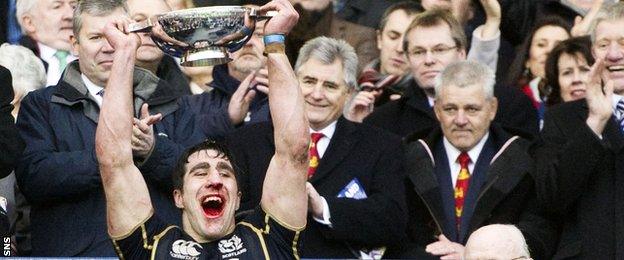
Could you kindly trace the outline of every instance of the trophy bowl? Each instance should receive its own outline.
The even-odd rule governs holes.
[[[129,32],[151,32],[153,41],[166,54],[180,58],[182,66],[211,66],[231,62],[228,52],[233,52],[243,47],[253,34],[256,21],[271,18],[275,14],[258,15],[255,9],[241,6],[214,6],[179,10],[156,15],[154,19],[148,19],[143,22],[129,24]],[[188,46],[177,45],[163,39],[168,37],[188,45]],[[161,33],[166,34],[164,38]]]

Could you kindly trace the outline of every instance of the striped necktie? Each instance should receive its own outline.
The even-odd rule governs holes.
[[[619,100],[616,106],[615,113],[616,117],[618,120],[618,121],[620,128],[623,132],[624,134],[624,98]]]
[[[457,161],[459,162],[461,168],[456,182],[454,195],[455,201],[455,206],[456,224],[458,231],[460,230],[462,211],[463,213],[464,199],[467,194],[469,185],[470,175],[468,165],[471,160],[469,156],[466,152],[462,152],[458,157]]]
[[[311,178],[314,174],[317,168],[318,168],[320,157],[319,153],[317,149],[317,144],[320,139],[325,135],[321,133],[312,133],[311,136],[311,141],[309,145],[309,161],[308,174],[308,178]]]

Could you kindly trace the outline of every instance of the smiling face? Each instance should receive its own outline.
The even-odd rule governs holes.
[[[464,87],[459,87],[452,85],[441,88],[441,93],[437,93],[438,95],[434,105],[434,111],[439,121],[444,135],[454,147],[462,151],[468,151],[474,147],[483,137],[488,131],[491,122],[496,115],[497,101],[495,97],[487,98],[483,87],[476,85],[472,85]]]
[[[104,88],[109,77],[113,59],[114,49],[108,42],[104,36],[104,29],[107,24],[114,21],[128,16],[122,8],[118,8],[109,15],[101,16],[94,16],[87,13],[82,13],[82,26],[77,37],[71,36],[72,46],[72,52],[79,55],[79,64],[81,72],[85,74],[89,80],[98,85]]]
[[[597,24],[595,31],[595,40],[592,46],[592,50],[593,56],[597,59],[603,59],[604,61],[605,70],[603,70],[603,79],[608,80],[612,80],[614,83],[614,92],[617,94],[624,95],[624,18],[620,19],[611,21],[602,21]]]
[[[206,242],[219,239],[233,231],[235,226],[235,212],[239,207],[241,194],[238,190],[235,172],[229,160],[214,150],[200,150],[190,155],[185,166],[186,171],[183,177],[183,183],[182,190],[174,190],[175,205],[183,210],[183,226],[185,231],[198,242]]]
[[[399,9],[393,12],[389,15],[382,32],[378,32],[377,39],[377,46],[380,51],[380,72],[384,74],[403,75],[407,72],[408,66],[402,47],[404,33],[409,25],[414,16],[414,15],[409,16],[405,11]]]
[[[341,116],[345,103],[351,92],[344,80],[344,74],[342,62],[337,58],[332,64],[325,64],[315,58],[311,58],[299,67],[297,74],[299,82],[306,104],[306,112],[311,128],[315,130],[321,130],[336,120]]]
[[[73,10],[77,2],[76,0],[39,0],[37,4],[21,18],[22,26],[28,35],[32,37],[36,41],[58,50],[64,50],[69,51],[71,47],[70,44],[70,37],[72,34],[72,24]]]
[[[585,97],[587,79],[590,69],[590,67],[584,57],[579,53],[572,55],[564,52],[559,58],[557,66],[558,68],[558,81],[560,88],[560,93],[561,99],[565,102],[581,99]]]
[[[562,27],[550,25],[546,25],[536,31],[531,42],[529,53],[529,57],[524,66],[529,69],[532,75],[539,77],[544,78],[545,74],[545,63],[549,53],[555,46],[558,43],[569,38],[568,32]]]

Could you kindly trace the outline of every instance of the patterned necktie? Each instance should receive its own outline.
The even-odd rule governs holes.
[[[468,191],[470,176],[468,165],[471,160],[469,156],[466,152],[462,152],[458,157],[457,160],[459,163],[461,168],[456,182],[454,195],[455,199],[455,207],[456,223],[458,231],[460,230],[461,218],[463,210],[464,202],[465,197]]]
[[[617,104],[616,107],[615,114],[618,120],[618,122],[620,126],[620,128],[623,132],[624,134],[624,99],[620,99]]]
[[[64,70],[67,64],[67,60],[66,59],[69,54],[67,51],[58,50],[54,55],[54,56],[59,62],[59,71],[62,73]]]
[[[320,156],[317,149],[317,144],[320,139],[325,136],[321,133],[312,133],[311,136],[311,141],[309,145],[309,163],[308,174],[308,178],[311,178],[314,174],[318,166],[320,158]]]

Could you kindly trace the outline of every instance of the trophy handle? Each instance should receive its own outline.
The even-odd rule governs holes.
[[[255,25],[257,21],[266,20],[271,18],[277,15],[277,11],[269,11],[262,15],[258,13],[257,9],[251,8],[249,11],[248,15],[252,22],[252,26],[250,27],[246,26],[237,33],[242,36],[238,41],[228,44],[227,48],[229,52],[234,52],[242,48],[249,40],[251,38],[254,31]]]
[[[139,22],[135,22],[128,24],[128,32],[151,32],[152,27],[154,26],[151,20],[152,19],[146,19],[143,21]]]
[[[269,11],[264,14],[259,14],[257,10],[258,9],[252,8],[250,11],[249,15],[250,17],[255,19],[255,21],[267,20],[277,15],[279,13],[276,11]]]

